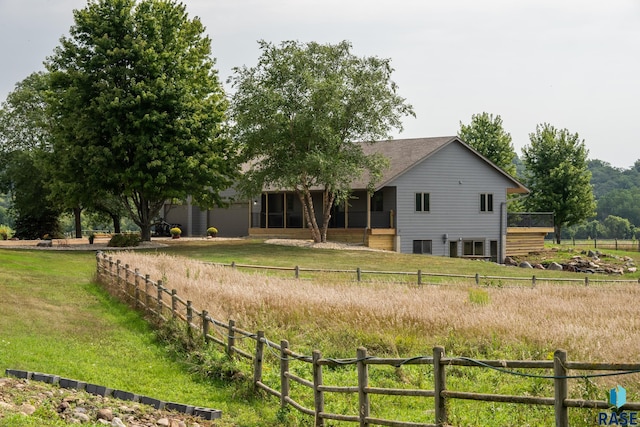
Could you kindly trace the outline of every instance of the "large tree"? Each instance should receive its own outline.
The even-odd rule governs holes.
[[[595,202],[592,187],[590,182],[591,176],[587,166],[587,159],[588,151],[577,133],[571,133],[566,129],[559,130],[547,123],[536,126],[536,132],[530,134],[530,145],[523,148],[523,160],[526,168],[525,175],[525,181],[531,192],[525,203],[526,208],[531,211],[545,211],[554,213],[556,243],[561,243],[561,231],[563,227],[572,226],[595,215]]]
[[[0,190],[7,192],[11,198],[11,211],[15,221],[16,237],[34,239],[47,235],[54,236],[59,235],[59,225],[58,218],[62,210],[62,205],[52,196],[51,187],[54,180],[49,167],[52,163],[51,139],[44,95],[48,85],[47,75],[43,73],[34,73],[17,84],[14,90],[7,97],[0,109]]]
[[[60,166],[67,170],[69,179],[98,194],[105,193],[120,196],[135,223],[140,227],[143,240],[149,240],[153,219],[166,199],[193,197],[196,204],[205,207],[224,203],[218,193],[231,185],[237,166],[231,141],[222,134],[227,102],[211,56],[211,43],[199,18],[190,19],[183,4],[168,0],[91,0],[85,9],[74,11],[75,23],[47,63],[52,83],[50,103],[55,125],[54,150],[66,161]]]
[[[495,116],[486,112],[472,115],[471,123],[468,126],[460,122],[460,129],[458,133],[459,137],[482,155],[491,161],[496,165],[512,176],[516,177],[516,165],[514,162],[516,155],[512,142],[511,135],[504,130],[502,119],[499,114]]]
[[[245,157],[250,166],[239,188],[247,195],[257,195],[267,185],[295,192],[301,201],[306,221],[316,242],[325,242],[332,205],[337,202],[346,202],[350,192],[350,183],[367,170],[372,184],[379,177],[386,160],[378,156],[367,156],[363,152],[361,143],[369,143],[388,137],[393,128],[402,129],[401,118],[405,115],[413,115],[413,110],[397,92],[396,84],[391,80],[392,69],[389,60],[375,57],[358,57],[351,53],[351,43],[344,41],[335,45],[286,41],[277,46],[260,40],[261,55],[256,66],[235,68],[231,81],[235,90],[231,103],[231,118],[234,125],[234,136],[243,148]],[[316,187],[323,191],[322,224],[318,224],[311,194]]]

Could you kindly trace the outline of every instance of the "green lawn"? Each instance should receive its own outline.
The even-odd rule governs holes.
[[[0,366],[2,373],[8,368],[53,374],[124,390],[168,401],[173,401],[222,410],[225,423],[243,425],[270,425],[264,420],[273,420],[272,425],[277,425],[275,414],[277,407],[254,398],[247,393],[239,393],[236,387],[221,382],[205,381],[190,373],[187,367],[169,357],[164,348],[156,342],[154,333],[149,326],[139,315],[108,296],[92,280],[96,266],[94,253],[49,251],[13,250],[2,249],[0,253]]]

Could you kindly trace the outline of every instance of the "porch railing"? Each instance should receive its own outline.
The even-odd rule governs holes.
[[[554,228],[554,214],[551,212],[516,212],[514,213],[508,213],[507,218],[507,227],[534,228]]]

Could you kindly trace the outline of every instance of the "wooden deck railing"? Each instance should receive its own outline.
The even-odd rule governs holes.
[[[279,399],[282,408],[291,407],[314,418],[314,426],[324,427],[326,420],[352,422],[362,427],[374,425],[398,427],[448,427],[448,402],[455,400],[468,400],[554,407],[556,427],[569,426],[568,408],[609,410],[612,405],[604,400],[568,399],[568,380],[610,375],[625,375],[640,372],[640,364],[626,363],[598,363],[569,361],[565,350],[555,350],[553,360],[477,360],[461,357],[446,357],[444,347],[434,347],[432,355],[403,358],[379,358],[368,354],[365,348],[358,348],[353,359],[323,358],[321,352],[316,350],[310,355],[299,354],[290,349],[288,340],[281,340],[279,344],[269,340],[262,330],[254,333],[239,328],[232,319],[226,322],[212,318],[206,310],[197,310],[190,301],[181,300],[176,291],[165,288],[161,280],[156,281],[105,254],[97,252],[97,274],[99,282],[112,294],[139,310],[144,311],[162,321],[178,319],[186,323],[187,328],[200,334],[206,342],[214,343],[223,347],[230,358],[240,357],[253,361],[253,386]],[[523,376],[553,381],[554,395],[546,397],[491,394],[447,389],[447,370],[454,366],[497,370],[507,374],[523,375],[520,370],[542,370],[553,374],[528,373]],[[390,420],[373,416],[369,399],[373,395],[420,397],[433,400],[424,402],[434,408],[434,420],[430,423]],[[374,387],[369,386],[369,368],[376,366],[400,367],[404,365],[432,365],[434,381],[432,390]],[[329,393],[358,394],[358,403],[349,414],[326,412],[325,397]],[[340,386],[326,384],[323,380],[323,367],[354,365],[354,385]],[[278,352],[280,384],[268,384],[262,379],[266,350]],[[313,397],[313,407],[308,407],[294,399],[290,394],[292,381],[309,390]],[[290,368],[292,361],[311,365],[311,379],[304,378],[295,374]],[[621,409],[629,411],[640,411],[640,402],[628,402]],[[236,344],[241,338],[256,343],[251,351]],[[571,371],[587,371],[596,373],[571,375]],[[215,336],[213,329],[220,330],[222,338]]]

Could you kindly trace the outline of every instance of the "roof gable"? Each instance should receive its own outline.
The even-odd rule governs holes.
[[[380,153],[389,159],[389,167],[383,173],[381,181],[375,186],[378,190],[432,156],[446,146],[453,143],[460,144],[478,157],[480,161],[487,163],[497,173],[503,175],[513,186],[506,189],[510,193],[528,193],[529,191],[526,187],[460,139],[454,135],[445,137],[396,139],[381,141],[373,143],[363,143],[362,147],[365,154]],[[369,177],[368,173],[364,173],[362,177],[351,184],[353,189],[363,189],[367,187]]]

